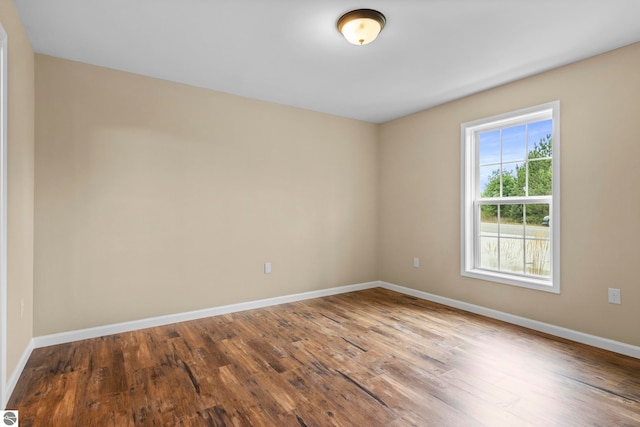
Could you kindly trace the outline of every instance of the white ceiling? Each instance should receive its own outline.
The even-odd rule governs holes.
[[[640,0],[369,0],[365,2],[347,0],[14,0],[35,52],[239,95],[377,123],[389,120],[632,43],[640,41]],[[386,15],[387,25],[376,41],[366,46],[352,46],[337,31],[335,23],[343,13],[356,8],[374,8]]]

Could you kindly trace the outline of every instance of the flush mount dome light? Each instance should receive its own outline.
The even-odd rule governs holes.
[[[381,13],[375,10],[367,9],[352,10],[340,17],[337,23],[337,28],[351,44],[362,45],[367,44],[376,39],[378,35],[384,27],[386,20],[385,16]]]

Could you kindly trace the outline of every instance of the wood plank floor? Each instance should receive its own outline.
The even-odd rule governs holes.
[[[640,426],[640,360],[571,342],[378,288],[131,332],[34,350],[7,407],[19,410],[20,426],[437,426]]]

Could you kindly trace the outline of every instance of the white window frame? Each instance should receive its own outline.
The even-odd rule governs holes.
[[[461,124],[461,169],[462,173],[461,188],[461,275],[467,277],[555,293],[560,293],[560,101],[555,101]],[[480,194],[479,161],[479,142],[477,136],[480,131],[507,127],[529,121],[552,119],[552,196],[525,197],[527,203],[550,203],[551,273],[549,280],[533,276],[483,269],[478,267],[477,241],[480,227],[478,199]],[[501,201],[508,201],[506,197]]]

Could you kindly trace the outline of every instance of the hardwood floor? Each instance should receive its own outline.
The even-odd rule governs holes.
[[[34,350],[7,407],[19,410],[21,426],[446,426],[640,426],[640,360],[575,343],[378,288],[131,332]]]

